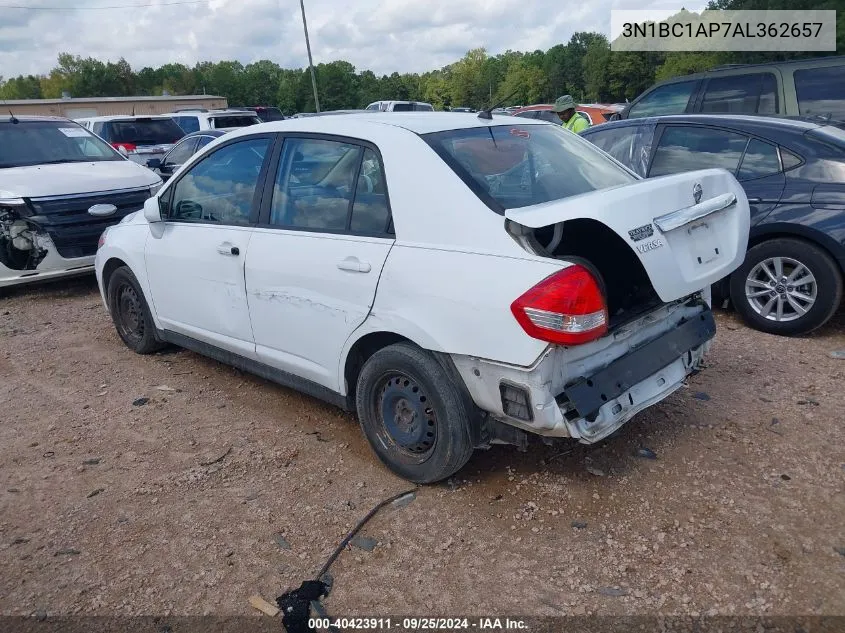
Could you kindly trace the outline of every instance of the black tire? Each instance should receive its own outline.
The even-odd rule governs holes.
[[[113,322],[120,337],[127,346],[138,354],[151,354],[161,349],[166,345],[156,336],[156,328],[147,303],[137,280],[128,266],[122,266],[114,271],[108,282],[107,291],[107,300]]]
[[[366,437],[380,460],[396,474],[415,483],[426,484],[442,480],[458,472],[472,456],[473,448],[470,433],[470,412],[466,401],[445,370],[431,354],[411,344],[399,343],[380,349],[366,361],[359,375],[356,387],[356,405],[359,421]],[[389,410],[393,415],[384,415]]]
[[[748,250],[744,263],[731,275],[730,283],[731,302],[746,324],[757,330],[783,336],[805,334],[822,326],[834,315],[840,304],[843,292],[842,273],[834,260],[823,250],[811,242],[793,238],[776,238],[759,244]],[[804,271],[796,269],[799,264],[809,271],[815,281],[804,285],[789,285],[789,275],[797,270],[796,281],[808,278]],[[761,267],[766,263],[769,273],[775,272],[774,258],[780,258],[783,275],[776,280]],[[773,302],[769,318],[762,315],[769,301]],[[777,305],[782,304],[783,318],[777,321]],[[746,291],[762,293],[761,297],[749,297]],[[799,297],[811,297],[814,301],[810,302]],[[803,314],[793,306],[807,310]],[[764,283],[772,287],[767,290]]]

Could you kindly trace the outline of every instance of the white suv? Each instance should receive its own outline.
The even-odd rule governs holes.
[[[238,128],[262,123],[262,119],[253,111],[222,110],[220,111],[182,111],[165,115],[173,119],[185,133],[215,129]]]
[[[0,288],[43,280],[92,272],[98,239],[104,229],[143,207],[143,202],[161,187],[161,179],[149,170],[128,160],[102,140],[74,122],[62,118],[22,116],[0,116]]]
[[[397,112],[410,112],[414,111],[429,112],[434,112],[433,106],[429,103],[409,101],[378,101],[370,104],[366,107],[366,111]]]
[[[110,115],[78,119],[75,121],[109,143],[117,150],[134,162],[145,165],[148,160],[162,157],[186,134],[167,116]]]
[[[642,180],[582,138],[541,122],[483,118],[451,113],[363,114],[285,120],[228,133],[191,158],[137,216],[106,232],[95,263],[101,292],[121,339],[137,353],[151,353],[166,343],[177,344],[355,411],[374,452],[396,473],[415,482],[432,482],[452,475],[466,463],[473,450],[498,442],[525,445],[530,434],[596,443],[639,412],[671,394],[697,369],[715,331],[706,288],[742,263],[749,230],[749,207],[742,189],[730,172],[715,169]]]

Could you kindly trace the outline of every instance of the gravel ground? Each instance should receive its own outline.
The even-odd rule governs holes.
[[[638,416],[611,439],[591,448],[565,442],[553,447],[535,445],[526,454],[504,446],[480,453],[450,482],[420,489],[416,500],[405,508],[384,510],[361,533],[377,542],[372,551],[350,546],[332,567],[336,585],[326,605],[333,614],[389,615],[518,614],[845,614],[845,401],[842,390],[845,362],[829,354],[845,348],[845,314],[809,338],[774,338],[745,328],[732,314],[719,313],[718,334],[705,371],[669,399]],[[128,351],[118,339],[91,280],[13,291],[0,304],[0,612],[5,615],[253,614],[246,598],[257,593],[269,600],[314,574],[348,529],[380,500],[409,487],[375,461],[352,415],[186,351],[174,350],[143,358]]]

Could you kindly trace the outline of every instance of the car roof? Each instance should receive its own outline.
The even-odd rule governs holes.
[[[647,90],[657,86],[688,81],[697,80],[715,75],[729,74],[736,70],[753,70],[757,68],[764,70],[768,68],[785,66],[789,67],[800,66],[812,66],[823,67],[836,66],[840,64],[845,64],[845,56],[830,56],[828,57],[815,57],[758,63],[738,64],[728,64],[717,66],[706,70],[685,75],[681,75],[656,82],[650,86]]]
[[[27,115],[14,115],[14,118],[19,121],[54,121],[73,122],[72,120],[65,117],[51,116]],[[4,115],[0,114],[0,121],[5,122],[9,122],[13,118],[11,114]]]
[[[585,130],[582,134],[586,136],[599,131],[645,124],[650,125],[661,123],[678,123],[734,127],[742,129],[752,133],[756,130],[769,132],[776,131],[793,132],[802,134],[806,131],[824,126],[827,122],[820,120],[801,117],[786,117],[751,115],[701,114],[680,114],[628,119],[608,122],[596,127]],[[830,123],[836,124],[834,120]]]
[[[289,132],[293,131],[310,132],[322,132],[347,135],[360,138],[369,126],[387,126],[395,128],[401,128],[419,135],[453,130],[488,127],[500,125],[547,125],[546,122],[521,118],[517,123],[511,116],[493,116],[490,120],[477,117],[468,117],[465,113],[433,112],[424,113],[410,112],[387,113],[368,111],[363,111],[359,113],[341,114],[334,116],[312,116],[258,124],[241,129],[241,134],[271,132]]]
[[[151,114],[138,114],[134,115],[109,115],[89,117],[81,117],[75,120],[81,120],[98,122],[103,121],[126,120],[149,119],[164,119],[171,118],[167,115]]]

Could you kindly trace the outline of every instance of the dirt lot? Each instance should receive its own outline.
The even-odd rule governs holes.
[[[718,314],[719,333],[706,370],[668,400],[642,414],[608,441],[596,446],[535,446],[526,454],[504,446],[478,453],[454,481],[421,489],[411,505],[379,514],[362,532],[379,543],[372,552],[350,547],[333,566],[336,586],[326,605],[333,614],[452,615],[456,613],[542,615],[597,613],[845,614],[845,362],[828,354],[845,348],[845,315],[809,339],[781,339],[750,331],[729,314]],[[0,614],[249,614],[248,595],[259,593],[269,600],[314,574],[348,529],[379,500],[409,487],[376,462],[353,418],[332,407],[182,350],[142,358],[129,352],[117,338],[91,281],[14,291],[0,305]],[[641,448],[655,452],[656,460],[637,455]]]

